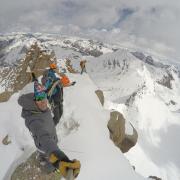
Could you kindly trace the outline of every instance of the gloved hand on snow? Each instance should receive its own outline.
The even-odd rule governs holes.
[[[76,81],[73,81],[71,84],[72,86],[76,84]]]
[[[57,169],[61,172],[59,173],[64,177],[68,176],[67,175],[68,170],[71,169],[73,170],[73,176],[76,177],[77,177],[80,171],[80,161],[76,160],[71,160],[66,156],[64,152],[59,150],[60,151],[56,151],[52,153],[51,154],[49,158],[49,160],[56,168]]]
[[[60,174],[64,177],[68,176],[67,175],[68,170],[71,169],[73,170],[73,176],[76,177],[77,177],[80,171],[80,166],[81,168],[80,161],[76,160],[71,161],[73,162],[68,162],[60,161],[59,166],[59,168],[58,168],[60,172]]]

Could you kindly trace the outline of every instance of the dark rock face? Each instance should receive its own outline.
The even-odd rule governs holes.
[[[6,54],[5,51],[6,47],[10,45],[13,41],[15,39],[10,39],[8,40],[0,40],[0,66],[3,66],[4,67],[8,65],[5,61]]]
[[[81,46],[80,43],[82,41],[77,41],[71,44],[74,50],[78,51],[79,52],[83,55],[90,55],[96,57],[98,57],[103,54],[99,49],[100,49],[100,47],[96,48],[92,48],[92,47],[89,48]],[[66,41],[66,45],[68,43],[70,43]]]
[[[131,96],[126,100],[125,105],[128,106],[134,101],[137,94],[137,92],[133,92]]]
[[[65,40],[62,42],[66,45],[64,46],[68,45],[68,48],[73,49],[75,51],[79,52],[83,55],[89,55],[87,56],[91,55],[90,56],[98,57],[104,53],[101,51],[103,44],[102,42],[98,42],[91,40],[87,40],[86,43],[88,43],[88,46],[84,46],[82,45],[83,41],[84,40],[77,40],[73,42],[72,42],[69,40]]]
[[[151,56],[147,56],[145,61],[147,64],[154,65],[154,61],[152,57]]]
[[[94,49],[89,51],[87,50],[85,51],[89,54],[86,55],[92,55],[90,56],[98,57],[103,54],[102,52],[96,49]]]
[[[63,42],[66,44],[71,44],[71,41],[69,40],[64,40]]]
[[[160,62],[156,61],[151,57],[153,56],[146,56],[141,52],[135,51],[137,52],[132,52],[130,53],[138,59],[148,64],[157,67],[155,68],[160,68],[167,69],[171,68],[171,66],[167,64],[164,64]],[[176,72],[179,73],[180,75],[180,72]]]
[[[122,74],[128,71],[129,65],[129,63],[127,59],[126,58],[122,59],[116,58],[107,58],[109,59],[105,59],[103,63],[103,67],[106,68],[110,69],[110,70],[114,69],[118,69],[119,70],[118,75]]]
[[[163,76],[164,77],[160,80],[156,82],[170,89],[172,89],[172,86],[171,81],[174,80],[174,79],[171,73],[169,72],[167,72],[167,74]]]
[[[10,39],[8,40],[0,40],[0,50],[1,50],[10,45],[14,40],[15,39]]]
[[[9,65],[5,62],[5,60],[6,54],[4,52],[0,52],[0,66],[5,67]]]
[[[137,52],[131,52],[132,56],[133,55],[140,60],[145,62],[146,63],[150,65],[154,65],[154,61],[152,57],[151,56],[147,56],[147,57],[141,52],[135,51]]]
[[[20,52],[20,54],[27,53],[28,50],[26,46],[23,46]]]
[[[173,105],[174,105],[178,104],[174,101],[172,100],[171,99],[169,103]]]
[[[146,56],[141,52],[135,51],[137,52],[131,52],[131,54],[135,56],[137,58],[141,60],[145,60]]]
[[[135,100],[136,96],[141,96],[143,93],[143,89],[147,86],[144,84],[142,84],[136,91],[132,93],[126,101],[125,104],[126,106],[130,106]]]
[[[162,179],[155,176],[149,176],[150,179],[157,180],[162,180]]]

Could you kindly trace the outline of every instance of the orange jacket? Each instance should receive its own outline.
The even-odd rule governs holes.
[[[70,80],[69,79],[66,75],[62,75],[60,80],[64,87],[68,86],[70,84]]]

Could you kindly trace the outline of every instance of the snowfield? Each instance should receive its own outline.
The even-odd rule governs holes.
[[[59,140],[59,147],[72,159],[76,158],[80,160],[82,165],[81,172],[78,177],[79,180],[90,179],[98,180],[102,178],[105,179],[128,179],[141,180],[143,178],[135,172],[125,157],[109,138],[109,133],[107,127],[107,122],[109,119],[109,112],[102,107],[95,93],[94,93],[97,88],[87,75],[82,76],[78,74],[79,75],[70,75],[71,80],[76,80],[76,85],[72,87],[67,87],[64,91],[64,115],[57,127],[57,131]],[[24,120],[20,117],[21,109],[17,103],[18,93],[11,97],[11,99],[6,103],[0,103],[1,113],[1,119],[0,123],[1,131],[1,139],[8,134],[12,143],[6,146],[2,144],[0,145],[1,157],[0,156],[1,161],[0,166],[1,169],[0,178],[8,179],[14,168],[21,162],[26,159],[29,154],[34,150],[35,150],[33,142],[27,129],[24,124]]]

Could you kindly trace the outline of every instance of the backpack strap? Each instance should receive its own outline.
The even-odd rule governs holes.
[[[48,91],[47,93],[48,97],[51,97],[54,90],[59,83],[60,85],[60,80],[56,80]]]

